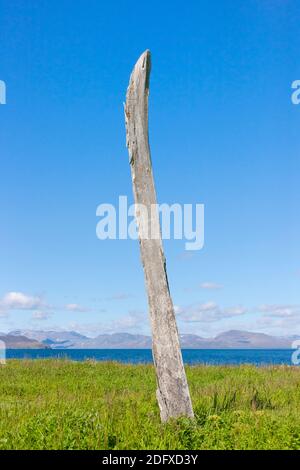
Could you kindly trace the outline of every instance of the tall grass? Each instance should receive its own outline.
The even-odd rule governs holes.
[[[159,414],[155,396],[155,377],[152,365],[126,365],[112,362],[98,363],[89,361],[80,363],[63,360],[10,360],[6,366],[0,367],[0,449],[300,449],[300,368],[283,366],[260,368],[249,366],[232,367],[224,366],[204,366],[186,367],[196,417],[194,421],[182,418],[164,425],[160,423]]]

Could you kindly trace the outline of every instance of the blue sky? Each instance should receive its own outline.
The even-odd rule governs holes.
[[[71,328],[93,335],[106,331],[148,332],[147,305],[138,243],[130,240],[99,241],[96,237],[96,207],[101,203],[117,204],[119,195],[127,195],[132,202],[131,180],[125,139],[123,103],[131,69],[139,56],[147,47],[152,51],[152,64],[150,103],[150,140],[159,203],[205,203],[205,247],[199,252],[184,252],[184,241],[172,240],[164,242],[171,290],[178,315],[180,331],[209,336],[230,328],[240,328],[277,334],[299,333],[300,307],[299,292],[300,270],[299,235],[299,143],[300,107],[291,103],[291,82],[300,78],[299,37],[300,4],[291,0],[172,1],[158,2],[123,1],[105,2],[90,0],[32,1],[0,0],[0,77],[7,85],[7,104],[0,107],[1,168],[0,175],[0,331],[22,328]]]

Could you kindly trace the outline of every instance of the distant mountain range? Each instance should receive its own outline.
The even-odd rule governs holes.
[[[5,343],[5,347],[8,349],[48,349],[47,345],[43,343],[27,337],[20,334],[21,335],[8,334],[0,333],[0,341],[4,341]]]
[[[5,341],[6,347],[11,349],[28,348],[72,349],[151,349],[151,337],[144,335],[125,333],[101,334],[93,339],[73,331],[54,331],[16,330],[6,334],[0,333],[0,340]],[[182,349],[291,349],[292,342],[296,339],[300,339],[300,336],[286,337],[277,337],[261,333],[254,333],[246,331],[232,330],[220,334],[213,338],[204,338],[197,335],[189,334],[180,335],[181,345]]]

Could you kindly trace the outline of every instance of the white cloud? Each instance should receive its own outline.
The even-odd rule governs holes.
[[[21,292],[9,292],[4,296],[0,302],[0,309],[5,311],[6,310],[33,310],[41,307],[43,304],[41,297],[35,296],[30,296],[25,294]]]
[[[7,293],[6,293],[0,301],[0,317],[4,318],[8,316],[9,312],[14,311],[22,310],[27,311],[33,311],[32,319],[37,320],[46,319],[51,315],[46,311],[50,308],[45,302],[42,297],[38,296],[34,296],[25,294],[21,292],[12,291]]]
[[[174,311],[176,315],[178,315],[182,312],[182,308],[180,306],[176,305],[174,305]]]

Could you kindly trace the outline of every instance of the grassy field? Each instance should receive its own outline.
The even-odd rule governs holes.
[[[155,397],[155,379],[153,367],[149,365],[124,365],[116,363],[72,362],[65,360],[46,360],[24,361],[10,360],[7,365],[0,367],[0,449],[300,449],[300,368],[284,367],[256,368],[252,366],[232,367],[200,366],[187,368],[187,372],[196,416],[195,422],[183,419],[161,425]]]

